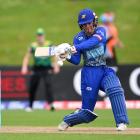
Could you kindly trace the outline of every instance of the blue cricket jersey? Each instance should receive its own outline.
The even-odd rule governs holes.
[[[94,32],[93,35],[89,36],[86,36],[84,32],[84,31],[79,32],[74,38],[73,43],[76,48],[77,52],[76,54],[72,55],[72,56],[68,61],[74,64],[79,64],[81,59],[81,55],[83,55],[84,63],[85,66],[95,66],[106,65],[106,62],[104,56],[106,45],[106,33],[104,28],[99,26],[100,27],[96,27]]]

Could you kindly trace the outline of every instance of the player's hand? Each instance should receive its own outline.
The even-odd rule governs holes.
[[[60,54],[59,57],[62,61],[65,61],[68,55],[69,54],[65,52],[65,53]]]
[[[55,50],[56,54],[57,55],[64,54],[69,51],[67,50],[70,50],[70,46],[71,48],[70,44],[66,43],[61,43],[63,44],[58,45]]]
[[[21,72],[21,74],[26,75],[28,72],[28,68],[26,67],[22,67]]]
[[[71,46],[70,49],[70,50],[72,54],[77,53],[75,46]]]
[[[64,59],[62,60],[58,54],[57,59],[57,63],[59,66],[63,66],[63,61],[66,61]]]
[[[67,59],[70,59],[71,58],[71,54],[73,54],[77,52],[75,47],[70,45],[71,44],[65,43],[61,43],[63,44],[58,45],[58,47],[56,47],[56,54],[59,59],[59,60],[64,61]]]
[[[58,64],[53,67],[53,72],[54,74],[58,74],[60,71],[60,66]]]

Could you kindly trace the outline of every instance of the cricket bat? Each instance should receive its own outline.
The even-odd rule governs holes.
[[[52,56],[56,56],[57,58],[58,54],[58,51],[57,53],[56,47],[37,47],[35,51],[35,57],[41,57]],[[59,60],[57,61],[58,65],[63,66],[63,61],[61,59],[57,59]]]
[[[61,54],[66,53],[66,52],[71,54],[72,53],[71,50],[71,46],[67,43],[63,43],[59,45],[56,47],[51,46],[53,47],[37,47],[35,52],[35,56],[37,57],[44,56],[52,56],[56,55],[57,56]]]
[[[59,55],[67,52],[67,53],[71,54],[71,46],[67,43],[63,43],[58,46],[56,47],[37,47],[35,51],[35,57],[51,56],[57,56],[55,57],[59,56]],[[59,65],[63,65],[63,61],[65,60],[63,60],[58,57],[59,58],[58,63]]]
[[[35,57],[49,56],[53,56],[56,55],[55,47],[37,47],[35,51]]]

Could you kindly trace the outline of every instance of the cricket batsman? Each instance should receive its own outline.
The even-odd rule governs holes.
[[[81,74],[81,85],[82,101],[82,105],[81,109],[75,111],[75,112],[65,116],[63,119],[63,121],[59,124],[58,129],[62,131],[67,129],[69,127],[75,126],[75,125],[84,123],[88,123],[93,121],[99,116],[93,112],[97,99],[99,89],[100,90],[105,91],[109,98],[111,103],[112,109],[114,115],[116,126],[118,131],[122,131],[126,129],[129,122],[127,114],[126,106],[125,102],[124,91],[119,80],[119,79],[113,69],[108,67],[106,64],[105,58],[104,56],[106,48],[106,33],[104,27],[101,27],[97,25],[98,23],[98,19],[95,13],[90,9],[84,9],[82,10],[81,10],[78,16],[78,24],[81,30],[74,38],[73,43],[73,47],[72,45],[71,50],[72,54],[65,52],[66,53],[61,53],[60,52],[59,57],[64,60],[66,59],[71,63],[77,65],[80,63],[81,57],[81,55],[84,61],[84,62]],[[69,44],[64,43],[59,46],[58,45],[58,49],[63,50],[67,50],[68,47],[69,49]]]

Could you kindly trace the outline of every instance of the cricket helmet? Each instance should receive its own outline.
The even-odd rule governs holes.
[[[98,23],[98,18],[95,13],[95,11],[94,13],[91,9],[87,8],[85,9],[84,9],[79,12],[78,19],[78,23],[81,29],[81,27],[84,23],[85,24],[93,22],[93,26],[95,26],[96,27]]]
[[[90,9],[89,8],[81,10],[78,16],[78,24],[81,25],[88,23],[90,23],[95,20],[95,15],[93,11]]]

